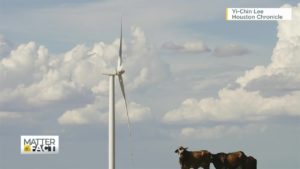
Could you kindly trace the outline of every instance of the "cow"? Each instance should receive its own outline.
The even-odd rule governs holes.
[[[257,169],[257,161],[254,157],[250,156],[249,155],[246,159],[245,164],[245,169]]]
[[[223,153],[212,154],[212,162],[216,169],[236,169],[240,167],[243,169],[245,169],[245,164],[247,156],[241,151],[236,151],[238,152],[226,153],[228,154],[221,152]]]
[[[175,150],[175,153],[178,153],[179,157],[179,162],[181,166],[181,169],[191,169],[189,168],[197,169],[200,167],[204,168],[205,169],[209,169],[212,157],[210,152],[206,150],[194,151],[190,151],[186,150],[189,148],[185,148],[181,146],[179,148]]]

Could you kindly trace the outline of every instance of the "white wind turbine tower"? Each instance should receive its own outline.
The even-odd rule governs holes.
[[[120,39],[119,54],[117,68],[115,72],[109,73],[103,73],[108,76],[109,76],[109,82],[110,80],[109,87],[109,130],[108,151],[109,158],[108,163],[109,169],[115,169],[115,76],[117,76],[118,77],[120,86],[125,103],[125,106],[128,123],[129,133],[131,137],[130,125],[130,121],[128,111],[126,98],[124,84],[122,76],[125,72],[123,68],[122,51],[122,21],[121,23],[121,32]]]

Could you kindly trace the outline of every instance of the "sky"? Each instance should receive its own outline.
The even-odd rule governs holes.
[[[290,0],[217,1],[175,0],[154,1],[136,0],[125,1],[117,0],[43,0],[0,0],[0,169],[107,169],[108,123],[108,78],[101,74],[116,67],[119,45],[121,16],[123,21],[124,67],[126,71],[124,78],[133,135],[129,137],[124,104],[118,84],[116,84],[116,128],[117,168],[132,169],[164,169],[179,168],[178,157],[173,151],[182,144],[192,150],[208,150],[213,153],[242,150],[248,155],[254,156],[258,161],[258,169],[298,169],[300,165],[299,143],[300,139],[300,37],[300,5],[298,1]],[[233,22],[225,21],[225,7],[292,7],[293,17],[292,21],[246,22]],[[20,155],[20,135],[60,135],[60,152],[56,155]]]

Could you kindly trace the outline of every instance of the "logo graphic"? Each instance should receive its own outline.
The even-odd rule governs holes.
[[[42,135],[38,136],[21,136],[21,144],[20,146],[21,150],[21,154],[57,154],[59,151],[59,136],[47,136]]]
[[[32,150],[30,145],[29,144],[25,144],[24,147],[24,152],[31,152]]]

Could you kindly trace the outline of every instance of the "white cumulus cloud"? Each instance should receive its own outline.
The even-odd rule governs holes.
[[[187,99],[176,109],[170,111],[165,114],[163,118],[164,121],[169,123],[174,122],[185,122],[190,121],[194,122],[211,120],[209,121],[253,121],[262,120],[270,116],[286,115],[293,116],[300,116],[299,110],[300,106],[298,102],[300,98],[300,92],[295,92],[291,94],[281,97],[262,97],[258,91],[250,92],[243,89],[237,89],[233,90],[225,88],[219,92],[218,98],[207,98],[199,100],[193,99]]]
[[[300,82],[300,68],[299,63],[300,65],[300,59],[299,55],[300,51],[300,23],[300,5],[292,8],[292,21],[278,21],[278,31],[277,35],[278,39],[276,46],[273,50],[272,61],[269,65],[265,66],[258,66],[246,72],[244,76],[238,78],[236,81],[238,83],[243,87],[247,86],[252,81],[264,77],[268,77],[278,75],[289,77],[294,80]],[[288,7],[290,6],[285,6]]]

